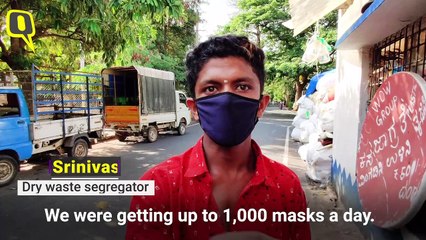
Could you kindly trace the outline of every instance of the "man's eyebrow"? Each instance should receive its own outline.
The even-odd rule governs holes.
[[[221,82],[221,80],[212,79],[209,79],[205,80],[201,80],[200,83],[205,84],[220,84]]]
[[[257,80],[250,77],[240,77],[242,78],[238,78],[234,81],[237,82],[245,82],[250,81],[248,82],[252,81],[256,81]]]
[[[202,80],[198,82],[201,84],[206,85],[210,84],[215,85],[224,83],[223,82],[223,80],[229,80],[227,79],[205,79],[207,80]],[[234,80],[233,83],[250,82],[256,82],[257,80],[253,78],[246,76],[245,77],[241,77]]]

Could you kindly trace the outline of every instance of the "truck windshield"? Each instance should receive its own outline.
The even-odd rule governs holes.
[[[19,116],[20,114],[19,104],[18,97],[16,93],[1,93],[0,96],[0,117],[15,116]]]

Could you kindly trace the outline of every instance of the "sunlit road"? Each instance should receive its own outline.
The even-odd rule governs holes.
[[[42,196],[38,197],[16,196],[16,182],[0,189],[0,221],[2,225],[0,239],[93,239],[99,240],[108,239],[124,239],[125,226],[121,226],[115,221],[107,223],[76,223],[72,216],[68,223],[46,223],[44,208],[58,208],[71,214],[75,211],[109,211],[114,215],[120,211],[127,211],[131,197],[73,197],[69,196],[53,197]],[[112,140],[94,145],[90,152],[90,156],[121,156],[122,166],[122,175],[119,179],[138,179],[146,170],[171,156],[181,153],[196,143],[202,134],[200,126],[196,124],[189,127],[185,135],[181,136],[168,134],[160,136],[156,143],[122,143],[116,140]],[[290,125],[292,116],[288,116],[269,113],[257,125],[252,136],[260,145],[264,153],[271,158],[281,162],[285,161],[285,143],[287,126]],[[45,180],[50,179],[46,161],[40,161],[35,163],[24,165],[17,179],[34,180]]]

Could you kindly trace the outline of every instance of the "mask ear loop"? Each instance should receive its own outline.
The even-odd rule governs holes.
[[[202,124],[201,121],[201,118],[198,112],[198,108],[196,100],[194,100],[195,106],[197,109],[198,121],[201,127]]]
[[[199,100],[195,98],[195,94],[194,96],[194,100],[195,108],[197,109],[198,121],[198,122],[200,125],[201,127],[201,119],[198,112],[197,100]]]
[[[257,113],[259,109],[261,100],[262,100],[263,96],[263,94],[261,94],[259,100],[258,99],[259,103],[256,111],[255,119],[256,117],[255,124],[256,125],[259,120],[258,116],[257,118]]]

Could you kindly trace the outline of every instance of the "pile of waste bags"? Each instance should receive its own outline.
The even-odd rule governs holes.
[[[304,144],[297,151],[301,158],[307,162],[307,168],[306,175],[312,180],[323,184],[327,184],[331,177],[332,152],[334,113],[335,108],[334,93],[337,77],[335,69],[316,76],[311,81],[306,95],[300,98],[297,102],[299,107],[296,116],[293,120],[293,124],[294,128],[291,134],[291,138]],[[314,90],[311,84],[316,84]]]

